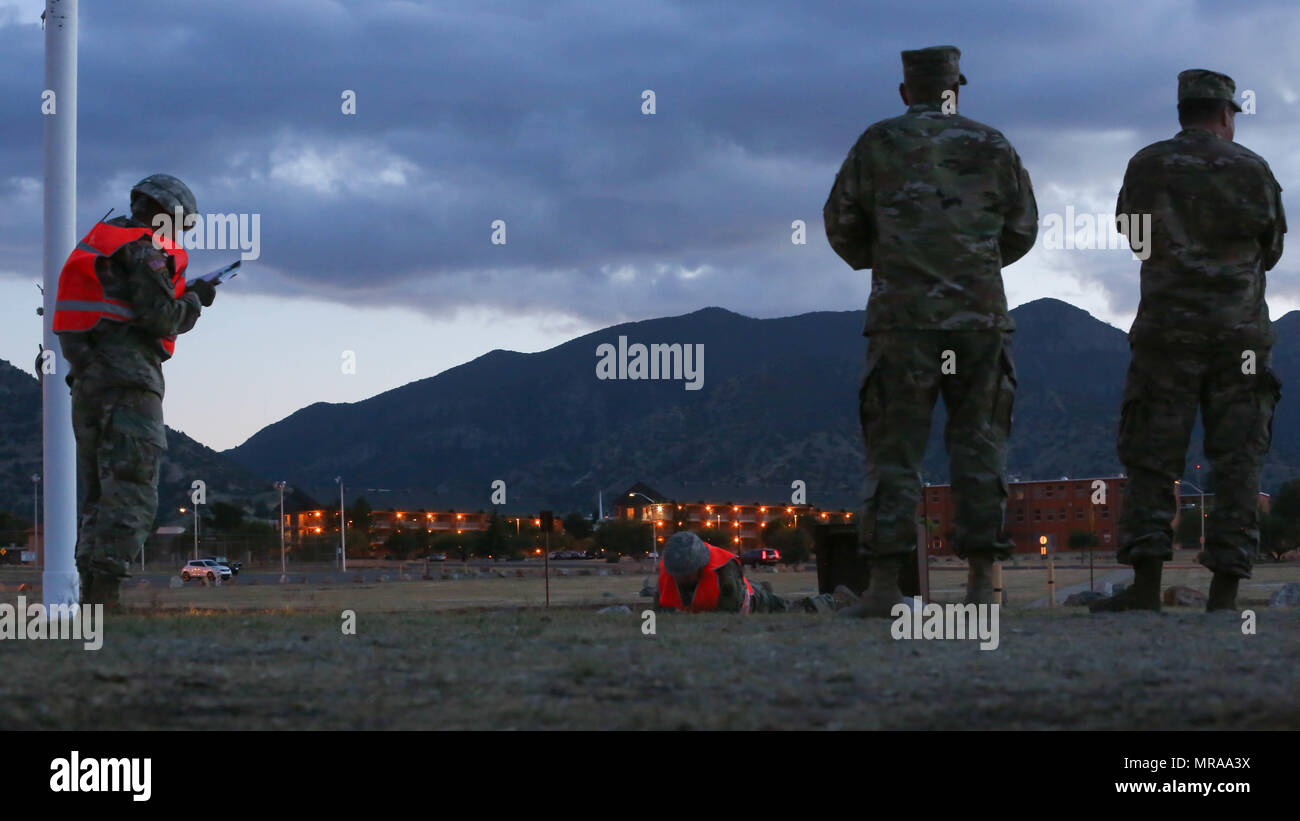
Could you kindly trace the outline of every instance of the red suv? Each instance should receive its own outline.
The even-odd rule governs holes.
[[[768,548],[749,550],[742,554],[740,558],[742,565],[754,566],[763,565],[774,565],[778,563],[780,559],[780,555],[779,550]]]

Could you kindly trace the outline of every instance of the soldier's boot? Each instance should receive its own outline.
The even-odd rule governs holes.
[[[805,597],[795,602],[804,612],[815,613],[829,613],[834,612],[836,605],[834,597],[830,594],[820,594],[813,596]]]
[[[91,586],[91,594],[88,598],[83,592],[83,604],[93,605],[98,604],[103,605],[104,611],[112,613],[121,612],[120,593],[121,577],[100,574],[95,574]]]
[[[1237,610],[1236,598],[1240,581],[1238,577],[1220,573],[1213,573],[1206,609],[1207,613],[1222,610]]]
[[[966,594],[964,604],[995,604],[995,597],[993,579],[993,567],[994,559],[990,556],[972,556],[969,560]]]
[[[120,612],[120,584],[123,579],[130,577],[126,563],[109,557],[79,561],[80,576],[82,581],[82,604],[102,604],[106,612]]]
[[[1094,613],[1136,610],[1161,611],[1161,579],[1163,564],[1162,559],[1142,559],[1134,563],[1134,583],[1118,594],[1094,602],[1089,605],[1089,610]]]
[[[899,579],[902,563],[907,557],[891,556],[872,560],[869,586],[861,595],[859,603],[839,611],[836,616],[847,618],[869,618],[892,617],[894,608],[900,604],[906,604],[900,592]]]

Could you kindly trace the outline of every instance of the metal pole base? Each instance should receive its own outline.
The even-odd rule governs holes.
[[[43,602],[47,607],[59,605],[71,605],[80,603],[80,576],[78,572],[70,571],[45,570],[42,575],[42,596]]]

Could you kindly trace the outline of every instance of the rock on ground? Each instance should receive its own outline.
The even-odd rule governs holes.
[[[1300,606],[1300,583],[1291,582],[1286,584],[1271,595],[1268,602],[1270,607],[1296,607]]]
[[[1204,593],[1189,587],[1176,585],[1168,588],[1164,591],[1162,601],[1165,606],[1204,607],[1209,599]]]

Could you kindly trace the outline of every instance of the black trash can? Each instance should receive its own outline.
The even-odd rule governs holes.
[[[859,535],[856,524],[818,524],[813,528],[819,593],[832,593],[837,586],[842,585],[859,595],[868,587],[870,579],[870,567],[866,556],[859,551]],[[916,549],[912,550],[900,573],[900,591],[905,596],[920,596],[921,592]]]

